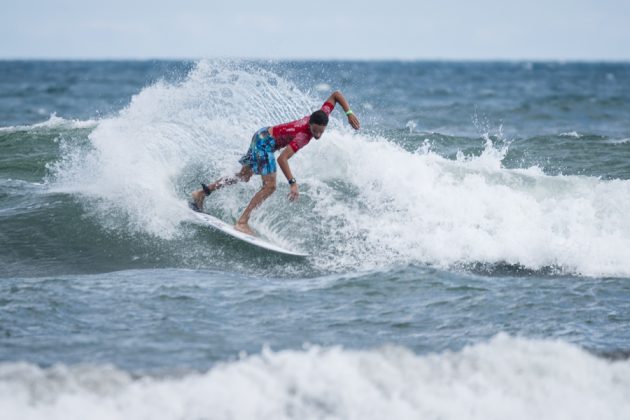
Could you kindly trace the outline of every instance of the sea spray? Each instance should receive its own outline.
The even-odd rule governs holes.
[[[90,210],[111,229],[128,229],[165,238],[176,236],[182,222],[189,219],[184,200],[192,187],[197,188],[199,181],[229,173],[237,169],[237,160],[246,148],[254,129],[264,123],[281,122],[281,117],[295,118],[300,115],[297,110],[300,104],[305,111],[309,109],[305,97],[290,84],[263,70],[238,67],[234,64],[212,64],[202,61],[181,83],[159,82],[144,89],[117,116],[101,120],[89,137],[89,147],[70,148],[53,170],[55,181],[53,191],[74,193],[87,198]]]

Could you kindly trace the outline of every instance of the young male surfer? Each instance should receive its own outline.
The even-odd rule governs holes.
[[[192,193],[191,208],[196,211],[202,211],[205,197],[209,195],[214,191],[227,185],[231,185],[240,181],[248,182],[253,174],[261,175],[263,184],[261,189],[256,193],[236,223],[235,228],[240,231],[251,235],[255,235],[248,223],[252,212],[256,208],[276,190],[276,160],[273,152],[284,149],[280,154],[277,161],[290,186],[289,200],[294,201],[299,197],[298,184],[292,173],[288,161],[295,153],[306,145],[312,138],[319,139],[325,130],[328,123],[328,117],[337,103],[341,105],[348,119],[349,124],[356,130],[360,129],[360,124],[341,92],[335,91],[330,95],[321,108],[310,115],[298,120],[270,127],[261,128],[254,135],[248,150],[244,156],[239,160],[242,166],[241,170],[232,177],[222,177],[210,185],[201,184],[203,188]]]

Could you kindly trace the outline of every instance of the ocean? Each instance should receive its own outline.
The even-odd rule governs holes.
[[[365,61],[259,61],[210,59],[197,61],[0,61],[0,411],[2,419],[414,419],[628,419],[630,408],[630,63]],[[287,202],[288,186],[280,174],[277,192],[254,213],[250,226],[273,242],[311,255],[303,259],[262,251],[198,224],[186,205],[189,195],[198,185],[235,172],[255,130],[310,115],[336,88],[344,93],[363,128],[352,131],[338,105],[324,135],[301,150],[289,161],[302,193],[297,203]],[[260,186],[259,178],[211,194],[205,210],[233,223]]]

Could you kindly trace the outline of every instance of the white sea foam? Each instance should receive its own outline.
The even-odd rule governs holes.
[[[500,335],[487,343],[475,345],[456,352],[419,356],[404,348],[389,347],[368,351],[353,351],[340,348],[310,348],[303,351],[263,351],[260,355],[246,356],[237,361],[220,364],[207,372],[160,378],[145,376],[135,378],[123,371],[107,366],[57,366],[45,369],[22,363],[0,365],[0,411],[5,419],[108,419],[324,419],[482,419],[625,420],[630,410],[630,361],[608,362],[564,342],[521,339]]]
[[[570,131],[572,132],[564,132],[560,134],[561,137],[565,137],[580,138],[583,136],[579,134],[579,133],[575,131]]]
[[[317,201],[314,208],[321,229],[326,229],[326,237],[334,244],[326,249],[320,264],[371,267],[394,261],[433,263],[444,266],[472,262],[517,264],[529,268],[558,267],[566,271],[592,275],[629,275],[630,269],[630,223],[625,215],[630,211],[630,182],[621,180],[606,181],[584,176],[547,176],[537,167],[513,170],[506,169],[501,165],[505,152],[489,144],[479,157],[460,157],[454,162],[433,153],[411,153],[383,139],[362,137],[333,131],[326,140],[313,145],[300,164],[301,176],[314,188]],[[330,184],[336,178],[351,184],[354,195],[343,200]]]
[[[501,164],[507,149],[495,147],[489,139],[482,155],[446,159],[425,147],[412,152],[383,137],[350,130],[337,110],[324,137],[293,156],[291,164],[304,196],[297,205],[287,206],[283,181],[277,193],[254,215],[251,225],[280,243],[292,242],[312,253],[312,263],[324,270],[340,271],[369,269],[387,264],[429,263],[444,267],[470,263],[519,265],[533,270],[554,267],[567,272],[598,276],[629,276],[630,268],[630,182],[619,180],[608,181],[582,176],[547,176],[539,168],[507,169]],[[201,61],[181,84],[158,83],[142,90],[118,116],[101,121],[90,136],[90,148],[65,143],[64,158],[53,169],[52,189],[90,197],[90,208],[107,228],[138,231],[169,239],[181,233],[182,222],[190,219],[185,202],[191,188],[198,188],[197,181],[209,181],[238,170],[238,158],[244,153],[255,129],[301,117],[317,107],[326,96],[312,98],[273,73],[237,63]],[[210,209],[234,220],[261,183],[257,180],[221,191],[209,200]]]
[[[43,122],[30,125],[24,125],[0,127],[0,132],[30,131],[32,130],[56,128],[75,129],[91,128],[97,126],[98,121],[93,119],[85,120],[78,120],[72,119],[70,120],[59,117],[54,113],[49,116],[49,119]]]

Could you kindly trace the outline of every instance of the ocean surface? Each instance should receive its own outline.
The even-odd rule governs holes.
[[[196,62],[140,61],[121,62],[0,61],[0,413],[3,420],[34,419],[630,419],[630,63],[498,62],[287,62],[204,60]],[[263,236],[286,247],[310,253],[308,258],[288,257],[260,250],[199,225],[186,206],[189,193],[203,183],[234,172],[256,129],[302,117],[317,109],[335,88],[343,91],[363,127],[355,133],[338,106],[325,133],[289,161],[302,190],[299,202],[287,202],[288,187],[280,175],[277,192],[254,214],[250,225]],[[205,210],[229,222],[234,221],[260,186],[259,178],[212,194]]]

